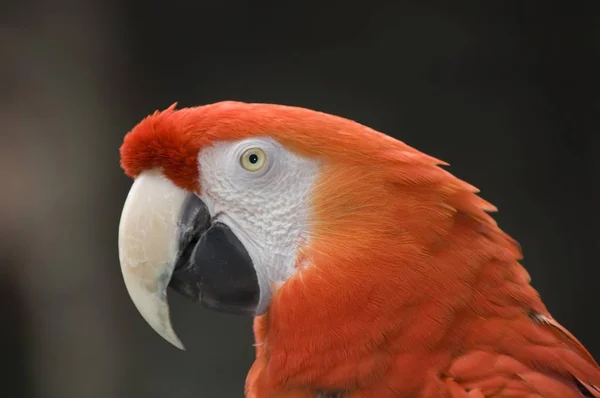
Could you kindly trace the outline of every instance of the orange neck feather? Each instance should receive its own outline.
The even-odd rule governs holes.
[[[495,210],[492,206],[475,195],[475,189],[438,167],[433,159],[418,156],[417,152],[398,151],[395,155],[390,151],[386,160],[375,160],[372,166],[333,165],[324,170],[314,197],[314,213],[313,236],[303,254],[310,262],[278,290],[267,315],[255,319],[257,358],[246,383],[251,396],[272,396],[281,386],[301,388],[347,391],[363,388],[395,367],[402,366],[398,374],[407,374],[406,386],[418,383],[428,370],[448,365],[451,352],[439,351],[439,356],[433,355],[439,346],[467,331],[460,324],[497,310],[482,293],[484,288],[498,300],[512,299],[541,312],[545,311],[534,290],[528,286],[529,277],[517,262],[521,255],[518,245],[498,228],[493,219],[483,210]],[[509,290],[499,282],[503,278],[514,279],[515,285]],[[404,364],[400,354],[410,352],[418,356],[404,356]]]

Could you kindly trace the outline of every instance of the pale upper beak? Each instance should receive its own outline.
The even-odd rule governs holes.
[[[212,222],[208,209],[198,196],[178,187],[157,170],[143,172],[136,178],[125,202],[119,228],[119,255],[124,281],[131,298],[140,313],[152,328],[165,339],[180,349],[185,349],[172,327],[167,299],[167,287],[171,286],[176,291],[206,307],[229,312],[253,314],[260,297],[260,289],[252,261],[244,247],[231,230],[222,222]]]

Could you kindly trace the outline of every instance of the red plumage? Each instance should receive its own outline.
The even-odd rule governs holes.
[[[496,208],[476,195],[477,190],[439,167],[444,163],[380,133],[347,119],[299,108],[274,105],[227,102],[196,108],[158,112],[144,120],[128,135],[121,150],[123,168],[134,177],[143,170],[158,167],[178,185],[192,191],[199,190],[197,156],[200,149],[216,141],[269,135],[299,154],[320,159],[324,163],[312,200],[311,240],[300,255],[309,263],[281,286],[275,294],[267,314],[254,320],[258,357],[247,378],[247,397],[314,397],[318,391],[337,392],[348,398],[371,397],[600,397],[600,367],[580,343],[551,317],[520,263],[521,252],[517,243],[498,227],[488,212]]]

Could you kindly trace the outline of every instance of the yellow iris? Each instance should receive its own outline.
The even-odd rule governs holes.
[[[249,171],[254,172],[259,170],[265,165],[266,161],[266,155],[264,151],[259,148],[252,148],[245,150],[241,157],[241,164],[243,168]]]

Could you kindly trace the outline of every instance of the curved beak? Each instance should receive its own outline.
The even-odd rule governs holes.
[[[124,205],[119,228],[119,255],[124,282],[131,298],[141,315],[156,332],[176,347],[185,349],[172,327],[167,297],[168,285],[191,300],[199,302],[206,307],[229,312],[253,314],[259,300],[260,290],[256,273],[252,261],[244,247],[231,230],[223,223],[213,221],[205,204],[194,194],[178,187],[157,170],[143,172],[135,179]]]

